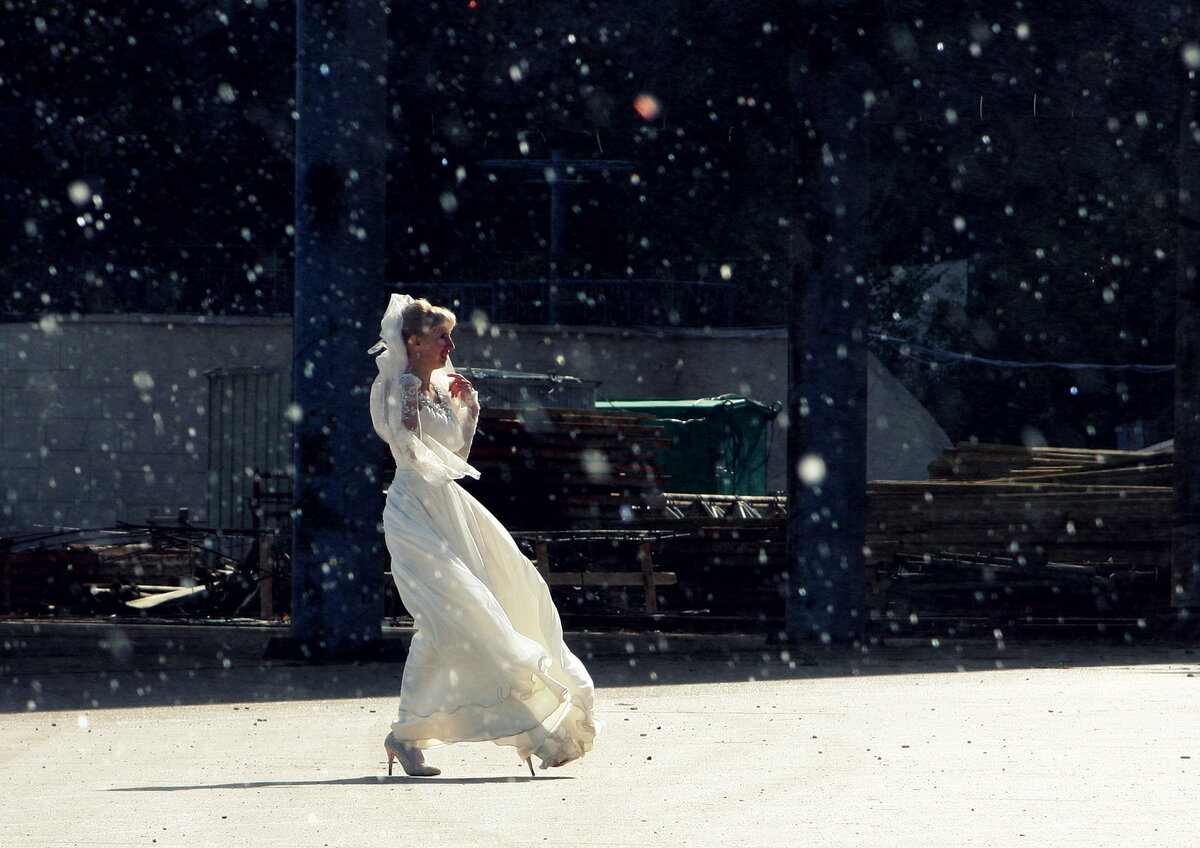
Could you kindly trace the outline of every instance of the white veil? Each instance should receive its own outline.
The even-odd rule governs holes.
[[[378,435],[392,446],[398,465],[406,459],[428,482],[435,483],[467,476],[478,478],[480,473],[454,453],[432,439],[420,438],[401,424],[400,378],[407,372],[408,361],[403,329],[404,311],[415,301],[411,296],[393,293],[381,321],[380,341],[369,349],[368,354],[378,353],[376,360],[378,371],[370,392],[370,409],[374,428]],[[444,396],[451,397],[449,375],[454,369],[448,358],[446,365],[435,370],[429,379]],[[462,402],[452,399],[451,404],[461,419]]]

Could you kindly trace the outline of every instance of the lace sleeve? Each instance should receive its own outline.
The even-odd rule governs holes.
[[[389,410],[389,415],[396,419],[392,429],[398,426],[415,435],[418,441],[421,437],[421,432],[419,412],[420,406],[420,379],[410,373],[406,373],[400,376],[395,394],[396,402]]]
[[[464,461],[465,457],[451,452],[434,440],[423,437],[420,421],[420,380],[414,375],[406,373],[394,379],[378,378],[372,387],[371,406],[373,422],[377,433],[390,445],[398,467],[414,468],[427,482],[438,483],[467,476],[478,477],[480,473]]]
[[[461,422],[462,428],[462,446],[455,452],[464,461],[468,459],[474,437],[476,433],[480,411],[477,392],[472,390],[467,398],[460,400],[452,400],[452,406]]]

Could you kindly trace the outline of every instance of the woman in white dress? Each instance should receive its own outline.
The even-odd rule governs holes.
[[[371,415],[376,432],[390,444],[397,472],[387,492],[383,523],[394,580],[416,627],[402,677],[399,712],[385,741],[389,772],[397,759],[409,776],[439,775],[440,770],[426,763],[422,750],[454,742],[489,741],[514,747],[533,773],[532,756],[540,757],[542,768],[564,765],[590,751],[596,731],[593,684],[585,668],[563,643],[561,622],[543,579],[501,524],[455,481],[463,476],[480,476],[467,462],[479,412],[476,394],[467,379],[453,373],[449,362],[455,318],[450,311],[394,293],[381,323],[381,340],[375,347],[379,372],[371,390]]]

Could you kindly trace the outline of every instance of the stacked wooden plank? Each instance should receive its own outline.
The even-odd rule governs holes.
[[[1031,561],[1089,562],[1111,560],[1150,565],[1165,565],[1169,552],[1172,458],[1170,451],[1148,452],[1097,451],[963,443],[949,449],[932,464],[930,481],[872,481],[868,483],[867,542],[872,560],[886,559],[898,553],[919,555],[946,552],[1014,556]],[[782,497],[695,495],[666,493],[652,510],[638,511],[643,522],[659,526],[672,520],[711,533],[737,526],[744,537],[750,525],[773,533],[771,551],[780,551],[786,502]]]
[[[1168,451],[1132,452],[962,444],[948,450],[931,467],[931,481],[873,481],[868,483],[867,556],[875,613],[886,617],[900,610],[975,616],[1016,612],[1050,616],[1126,614],[1167,601],[1164,577],[1169,574],[1172,454]],[[721,612],[757,609],[765,619],[780,617],[787,570],[785,500],[667,493],[653,511],[642,511],[639,526],[687,528],[690,535],[663,544],[658,558],[680,577],[678,590],[689,604]]]
[[[1093,562],[1109,560],[1150,565],[1165,565],[1169,558],[1171,489],[1163,486],[1077,484],[1006,479],[990,481],[871,482],[868,488],[868,546],[877,560],[898,553],[920,554],[945,552],[986,553],[1023,557],[1031,561]]]
[[[665,481],[656,454],[672,444],[648,415],[613,410],[533,409],[490,409],[483,410],[470,461],[481,473],[481,480],[463,483],[510,528],[541,530],[606,526],[627,519],[635,511],[656,500]]]
[[[1101,451],[962,443],[945,451],[930,467],[932,479],[925,482],[873,482],[868,485],[868,540],[877,592],[874,604],[881,612],[970,616],[1006,615],[1015,620],[1066,621],[1103,620],[1107,617],[1146,618],[1163,611],[1169,599],[1173,456],[1170,451]]]
[[[1170,486],[1173,469],[1173,452],[1171,448],[1140,451],[1097,450],[1045,447],[1029,447],[968,442],[962,442],[945,450],[929,467],[930,478],[937,480],[981,480],[1010,478],[1015,480],[1112,485]]]
[[[1173,461],[1172,451],[1111,451],[961,443],[947,450],[930,465],[930,482],[873,482],[868,485],[869,509],[868,540],[876,554],[950,552],[1014,555],[1034,561],[1091,562],[1113,561],[1157,566],[1166,565],[1169,554]]]

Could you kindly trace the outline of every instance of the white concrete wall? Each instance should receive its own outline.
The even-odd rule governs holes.
[[[457,332],[456,366],[509,368],[539,373],[557,373],[601,382],[597,392],[601,399],[663,398],[674,399],[711,397],[729,393],[787,407],[787,335],[784,329],[684,330],[524,327],[475,328],[467,324]],[[873,355],[869,357],[867,479],[927,479],[927,466],[951,441],[933,418]],[[777,427],[769,461],[769,488],[783,490],[786,484],[786,437]]]
[[[39,323],[0,324],[0,534],[31,531],[39,526],[107,527],[119,520],[142,524],[150,514],[189,508],[198,523],[207,519],[207,369],[291,365],[291,321],[283,318],[248,319],[183,316],[86,316]],[[456,365],[556,373],[598,381],[601,398],[697,398],[733,393],[767,403],[786,401],[786,335],[782,330],[688,331],[625,330],[608,328],[476,327],[465,321],[457,331]],[[924,479],[926,466],[949,441],[927,412],[872,358],[868,403],[868,475],[873,479]],[[784,488],[784,438],[777,433],[770,463],[770,486]],[[362,339],[363,352],[376,340],[371,321]]]
[[[120,520],[142,524],[150,514],[187,507],[202,521],[207,498],[207,369],[257,364],[290,365],[291,322],[285,319],[234,319],[169,316],[88,316],[26,324],[0,324],[0,533],[25,532],[44,526],[106,527]]]
[[[482,336],[468,323],[455,334],[458,348],[454,361],[460,366],[495,367],[542,373],[557,373],[600,382],[599,393],[602,398],[696,398],[731,393],[766,401],[786,398],[786,333],[781,330],[644,330],[594,327],[562,329],[536,326],[487,328]]]

